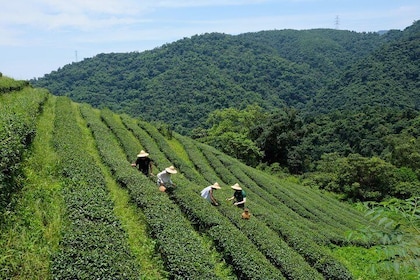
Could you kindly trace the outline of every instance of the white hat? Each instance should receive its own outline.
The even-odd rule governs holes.
[[[217,189],[221,189],[220,185],[216,182],[212,185],[211,186],[212,188]]]
[[[143,150],[141,150],[139,154],[138,153],[137,157],[146,157],[150,155]]]
[[[242,190],[242,188],[240,187],[238,183],[237,183],[232,186],[231,187],[232,189],[237,190]]]
[[[177,172],[177,171],[174,166],[170,166],[170,167],[165,168],[166,172],[173,174],[176,174]]]

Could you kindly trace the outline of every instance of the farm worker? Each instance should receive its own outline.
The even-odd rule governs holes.
[[[237,183],[230,187],[235,190],[235,191],[232,197],[227,199],[229,201],[235,199],[234,205],[239,206],[237,207],[244,208],[245,206],[246,198],[246,194],[244,190],[242,190],[242,189],[238,183]]]
[[[216,206],[219,205],[215,198],[214,199],[213,191],[217,189],[221,189],[220,185],[216,182],[214,184],[209,186],[205,188],[201,191],[201,196],[209,201],[211,204]]]
[[[244,219],[248,220],[248,218],[249,220],[251,215],[248,208],[245,208],[243,213],[241,214],[241,218]]]
[[[139,154],[137,156],[135,163],[132,163],[131,166],[136,167],[145,175],[147,176],[151,175],[153,176],[152,170],[152,166],[153,160],[149,158],[149,153],[148,153],[143,150],[141,150]]]
[[[172,182],[171,177],[172,174],[176,174],[178,172],[177,171],[174,166],[172,166],[165,168],[163,171],[157,174],[157,182],[160,191],[165,192],[167,188],[171,187],[175,187],[175,184]]]

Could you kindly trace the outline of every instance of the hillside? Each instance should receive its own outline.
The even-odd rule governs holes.
[[[0,88],[10,88],[0,96],[1,190],[0,279],[265,279],[354,279],[367,273],[370,279],[384,279],[380,272],[372,275],[365,271],[366,259],[363,255],[374,252],[375,240],[347,239],[345,234],[361,227],[373,226],[363,214],[319,191],[271,176],[245,165],[213,148],[176,133],[170,138],[165,137],[152,124],[124,115],[118,115],[107,109],[97,110],[86,104],[74,103],[69,98],[53,96],[47,91],[31,87],[21,82],[1,77]],[[172,177],[177,187],[171,192],[159,192],[154,179],[150,179],[129,165],[141,149],[148,151],[155,162],[154,174],[173,164],[179,172]],[[247,206],[253,215],[250,220],[240,220],[241,210],[224,200],[233,194],[230,186],[238,182],[247,192]],[[223,187],[214,194],[222,205],[215,207],[200,197],[199,191],[216,181]],[[397,279],[391,272],[386,279]]]
[[[420,22],[416,22],[405,30],[399,39],[389,43],[385,44],[369,55],[362,61],[357,62],[341,73],[336,82],[320,92],[314,99],[314,105],[309,107],[308,111],[327,112],[338,110],[354,111],[354,108],[373,107],[393,108],[397,110],[420,110],[420,65],[419,61],[420,55]]]
[[[280,30],[241,34],[236,36],[214,33],[192,36],[152,50],[143,52],[101,54],[77,63],[72,63],[30,82],[36,86],[48,88],[53,94],[67,96],[78,102],[85,102],[99,108],[107,107],[117,112],[123,112],[135,117],[141,117],[147,121],[162,121],[173,126],[174,130],[187,135],[192,129],[203,125],[209,113],[217,109],[232,107],[242,109],[251,104],[257,104],[269,111],[288,106],[292,106],[304,110],[310,101],[345,69],[366,57],[387,42],[396,40],[401,36],[400,32],[390,36],[373,33],[358,33],[341,30],[315,29],[302,31],[290,30]]]

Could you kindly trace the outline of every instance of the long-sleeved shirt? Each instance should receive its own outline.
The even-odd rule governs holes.
[[[209,186],[205,188],[201,191],[201,196],[206,199],[210,202],[212,202],[212,186]]]
[[[172,185],[174,183],[171,180],[171,174],[165,170],[157,174],[157,179],[158,185],[163,184],[166,186],[168,184]]]

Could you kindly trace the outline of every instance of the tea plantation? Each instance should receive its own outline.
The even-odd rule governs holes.
[[[42,89],[33,88],[23,82],[0,77],[0,222],[0,279],[309,279],[356,279],[355,271],[364,270],[334,253],[341,248],[355,248],[360,251],[375,245],[375,240],[346,240],[346,233],[361,227],[372,226],[367,218],[350,206],[316,190],[283,180],[249,167],[211,147],[175,133],[170,138],[164,135],[149,123],[123,115],[117,115],[109,110],[94,109],[89,105],[75,103],[65,97],[57,97]],[[179,172],[171,177],[177,187],[172,192],[159,192],[154,178],[149,179],[130,165],[141,149],[148,151],[154,162],[154,175],[172,164]],[[250,220],[241,220],[241,210],[225,200],[234,193],[230,186],[238,182],[247,193],[247,205],[252,215]],[[220,206],[213,206],[200,196],[200,190],[217,181],[223,188],[214,192]]]

